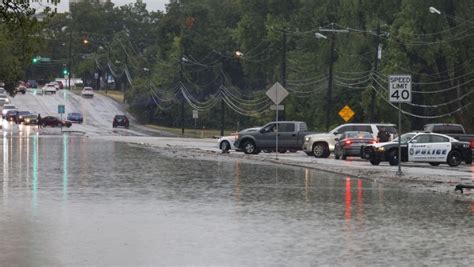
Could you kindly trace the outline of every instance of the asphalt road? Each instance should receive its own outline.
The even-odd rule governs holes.
[[[12,103],[16,105],[19,110],[24,110],[40,114],[41,117],[50,116],[61,116],[58,112],[58,105],[65,105],[65,112],[62,119],[66,119],[67,114],[73,112],[79,112],[83,114],[84,122],[81,124],[74,123],[72,127],[62,129],[66,131],[80,132],[90,136],[94,136],[98,135],[103,136],[128,135],[135,136],[170,136],[169,133],[158,131],[139,125],[133,117],[125,111],[125,105],[121,104],[106,96],[96,93],[93,98],[84,98],[78,94],[67,90],[59,90],[55,95],[45,95],[39,94],[37,89],[29,89],[26,94],[18,94],[12,98]],[[112,128],[113,117],[118,114],[126,114],[131,121],[130,129],[118,128]],[[19,126],[3,123],[3,128],[8,130],[15,131],[19,129]],[[44,133],[49,133],[53,134],[60,129],[40,129]]]

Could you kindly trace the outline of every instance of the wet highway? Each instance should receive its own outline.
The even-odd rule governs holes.
[[[474,206],[470,203],[457,201],[445,195],[413,191],[406,187],[389,186],[368,180],[300,168],[246,163],[238,159],[223,161],[196,160],[191,157],[179,160],[162,154],[156,149],[149,149],[111,141],[94,139],[75,134],[42,135],[32,131],[12,132],[4,131],[0,137],[1,188],[0,193],[0,259],[3,266],[97,265],[240,265],[347,265],[352,266],[375,265],[470,265],[474,260]]]

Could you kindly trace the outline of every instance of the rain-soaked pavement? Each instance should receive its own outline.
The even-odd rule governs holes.
[[[442,194],[422,193],[366,180],[296,168],[244,163],[239,161],[210,161],[170,158],[151,150],[126,144],[69,135],[47,137],[34,134],[23,136],[4,132],[0,139],[0,185],[0,261],[2,266],[75,265],[285,265],[471,265],[474,261],[474,231],[473,208],[470,203],[458,202]]]

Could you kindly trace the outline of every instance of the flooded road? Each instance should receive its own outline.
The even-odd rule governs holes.
[[[4,133],[0,138],[0,183],[2,187],[0,191],[0,261],[6,266],[70,265],[296,265],[471,265],[474,261],[474,209],[470,203],[458,202],[442,194],[422,193],[366,180],[304,169],[270,165],[244,163],[237,159],[210,161],[166,157],[157,151],[120,143],[95,140],[73,135],[45,136]]]

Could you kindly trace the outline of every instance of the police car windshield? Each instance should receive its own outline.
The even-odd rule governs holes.
[[[401,136],[401,143],[405,143],[409,141],[411,139],[417,134],[413,133],[406,133]],[[398,138],[396,138],[392,141],[394,142],[398,142]]]

